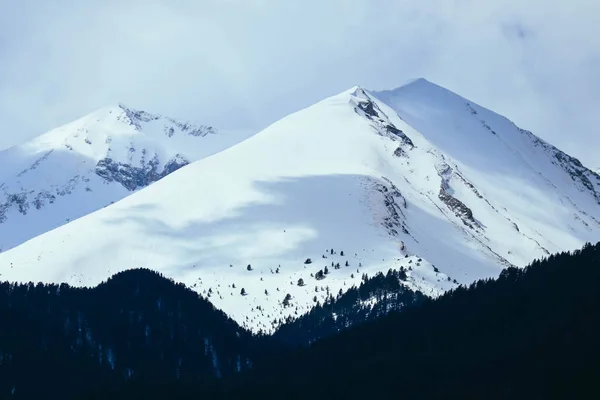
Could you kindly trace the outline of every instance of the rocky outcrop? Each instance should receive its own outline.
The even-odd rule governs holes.
[[[406,147],[409,151],[415,147],[412,141],[403,131],[399,129],[391,122],[387,116],[371,99],[362,89],[358,89],[355,93],[357,100],[355,110],[359,115],[362,115],[371,121],[374,128],[379,135],[388,137],[394,140],[400,140],[401,144],[401,147]],[[393,153],[398,156],[402,156],[403,149],[397,150]]]
[[[472,210],[457,198],[452,195],[449,181],[455,174],[454,169],[444,162],[443,162],[435,166],[441,179],[440,189],[438,193],[438,198],[467,226],[472,229],[477,229],[481,227],[479,223],[475,219]],[[474,193],[479,194],[474,187],[473,187]]]
[[[0,187],[4,191],[5,201],[0,204],[0,223],[5,222],[7,218],[8,209],[15,208],[21,215],[26,215],[32,206],[37,210],[41,209],[47,204],[53,204],[58,196],[63,196],[71,194],[81,183],[88,183],[90,179],[80,175],[77,175],[72,178],[63,186],[58,186],[48,190],[34,191],[25,191],[10,193],[4,186]],[[85,190],[92,191],[87,186]]]
[[[553,163],[559,166],[570,175],[571,179],[574,181],[581,191],[590,191],[600,206],[600,175],[596,172],[587,168],[577,159],[568,155],[557,148],[542,140],[535,136],[532,132],[522,129],[517,128],[522,135],[527,137],[534,146],[543,148],[547,152],[554,158]]]
[[[166,135],[170,137],[174,135],[175,131],[174,127],[176,127],[182,132],[186,133],[191,136],[202,137],[212,134],[216,134],[218,132],[213,127],[205,125],[195,125],[188,123],[180,122],[172,118],[166,117],[156,114],[152,114],[144,111],[131,109],[121,105],[120,107],[124,112],[129,124],[135,127],[139,131],[143,131],[140,122],[146,123],[163,118],[173,126],[165,125],[163,129]]]
[[[478,228],[478,223],[474,219],[472,210],[459,200],[448,193],[447,189],[442,185],[439,192],[438,197],[449,209],[453,211],[456,216],[460,218],[465,225],[472,229]]]
[[[115,161],[110,158],[105,158],[97,163],[95,171],[97,175],[109,182],[118,182],[128,190],[132,191],[148,185],[160,179],[182,167],[190,163],[188,160],[179,155],[167,162],[161,170],[158,169],[159,161],[157,155],[148,162],[142,162],[140,166],[135,166]]]
[[[382,224],[387,230],[390,235],[394,236],[398,236],[401,230],[405,234],[410,234],[404,222],[405,218],[402,208],[407,209],[407,204],[406,200],[402,195],[396,186],[392,182],[385,178],[382,178],[388,183],[390,187],[381,183],[375,183],[374,189],[383,195],[383,204],[387,211],[387,215],[383,219]]]

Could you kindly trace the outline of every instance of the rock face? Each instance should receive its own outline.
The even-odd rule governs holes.
[[[107,158],[100,160],[96,166],[96,174],[104,179],[108,182],[118,182],[129,191],[133,191],[146,186],[160,179],[182,167],[190,163],[189,161],[178,154],[174,159],[168,161],[160,171],[158,169],[160,162],[156,154],[149,162],[140,164],[142,166],[134,166]]]
[[[354,95],[356,96],[356,106],[355,111],[360,114],[362,110],[362,114],[371,121],[373,127],[379,135],[388,137],[394,140],[400,140],[401,146],[409,149],[413,149],[415,146],[409,137],[401,130],[396,127],[367,94],[364,90],[359,88],[355,91]]]

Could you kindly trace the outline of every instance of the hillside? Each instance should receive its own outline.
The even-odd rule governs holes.
[[[370,398],[441,399],[546,399],[587,398],[597,392],[596,378],[600,370],[597,336],[600,331],[600,313],[596,312],[600,304],[600,243],[593,245],[587,244],[581,250],[553,255],[543,260],[537,260],[525,269],[511,267],[504,270],[497,280],[485,280],[449,292],[437,299],[377,321],[354,328],[315,343],[311,347],[283,357],[269,368],[256,370],[242,375],[236,385],[227,382],[225,398],[252,398],[329,399],[333,398],[358,399]]]
[[[191,290],[148,270],[131,270],[116,275],[95,288],[74,288],[67,285],[15,285],[3,282],[0,286],[0,398],[9,398],[11,393],[18,398],[81,398],[82,394],[114,389],[130,381],[149,384],[156,382],[186,384],[212,384],[215,378],[224,378],[260,364],[270,351],[270,346],[261,339],[254,337]]]
[[[500,116],[423,79],[389,92],[374,93],[355,87],[280,120],[259,133],[219,153],[191,164],[114,204],[40,236],[0,256],[0,280],[67,282],[77,285],[93,285],[124,269],[141,267],[155,270],[204,294],[216,306],[249,330],[271,332],[288,317],[306,314],[316,303],[360,283],[363,275],[405,268],[407,287],[433,297],[461,284],[498,275],[506,267],[527,265],[533,259],[577,247],[600,238],[600,177],[571,157]]]

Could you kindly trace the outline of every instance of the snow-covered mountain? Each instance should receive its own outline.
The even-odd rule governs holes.
[[[122,105],[115,107],[107,107],[25,143],[0,152],[0,250],[7,250],[43,233],[110,204],[163,177],[184,165],[215,153],[247,137],[248,133],[234,132],[221,133],[209,126],[196,126],[169,118],[130,109]]]
[[[571,157],[504,118],[421,78],[393,91],[371,92],[355,87],[280,120],[258,134],[219,153],[193,163],[110,206],[40,236],[0,256],[0,279],[67,282],[91,286],[123,268],[148,267],[193,287],[243,325],[255,330],[272,330],[279,319],[305,312],[315,303],[359,283],[363,275],[405,267],[410,286],[431,295],[479,278],[494,276],[507,265],[521,266],[552,252],[580,247],[585,241],[600,241],[600,177]]]

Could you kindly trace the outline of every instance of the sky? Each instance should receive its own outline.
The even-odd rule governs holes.
[[[105,106],[118,104],[225,129],[252,129],[257,131],[282,117],[356,85],[375,90],[392,89],[413,78],[423,77],[497,112],[575,156],[591,167],[600,167],[600,45],[600,0],[265,0],[53,0],[0,0],[0,149],[19,143]]]

